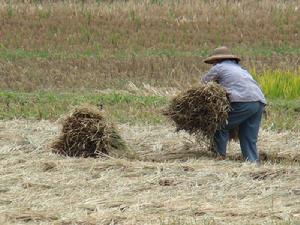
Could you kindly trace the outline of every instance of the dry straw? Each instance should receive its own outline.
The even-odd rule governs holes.
[[[84,105],[74,109],[71,113],[63,122],[63,126],[61,134],[56,141],[52,143],[53,152],[68,156],[83,157],[97,157],[103,155],[107,155],[115,157],[125,156],[133,156],[131,151],[128,148],[117,131],[115,125],[107,121],[105,118],[104,112],[99,110],[97,107],[90,105]]]
[[[172,99],[167,109],[164,113],[165,115],[175,122],[176,127],[178,131],[183,130],[191,134],[198,134],[200,133],[211,140],[216,130],[221,127],[221,125],[225,124],[228,117],[228,113],[230,109],[230,103],[226,91],[221,86],[214,82],[210,82],[206,84],[199,84],[199,86],[190,89],[186,91],[181,93]]]
[[[59,124],[44,120],[39,121],[25,120],[1,120],[0,125],[0,189],[1,193],[0,224],[95,224],[149,225],[166,224],[225,224],[248,224],[297,224],[300,218],[299,203],[299,178],[300,170],[299,163],[291,159],[300,159],[300,132],[262,130],[258,143],[258,149],[262,152],[286,159],[282,161],[265,161],[260,167],[247,163],[234,162],[230,160],[220,161],[204,157],[195,141],[184,132],[174,133],[172,127],[165,124],[157,125],[140,125],[119,124],[120,133],[124,139],[145,161],[121,159],[96,160],[89,158],[67,158],[54,154],[50,154],[46,147],[48,143],[59,131]],[[228,151],[230,158],[240,155],[238,143],[230,143]]]

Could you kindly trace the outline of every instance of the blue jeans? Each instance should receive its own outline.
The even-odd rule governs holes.
[[[217,130],[214,136],[214,140],[215,148],[218,154],[224,156],[226,155],[226,148],[229,138],[229,130],[239,126],[239,137],[240,145],[243,156],[245,160],[250,161],[258,161],[258,156],[256,144],[258,135],[259,128],[261,120],[264,107],[264,104],[260,102],[232,102],[231,105],[231,110],[228,117],[228,123],[221,128],[222,129]]]

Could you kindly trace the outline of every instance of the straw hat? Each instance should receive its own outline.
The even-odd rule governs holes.
[[[227,59],[233,59],[239,61],[240,61],[240,58],[232,54],[230,50],[227,47],[223,46],[215,49],[214,50],[211,56],[210,56],[204,60],[205,63],[212,64],[216,62],[217,61]]]

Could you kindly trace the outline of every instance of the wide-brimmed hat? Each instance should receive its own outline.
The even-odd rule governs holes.
[[[204,60],[205,63],[212,64],[216,62],[217,61],[227,59],[233,59],[238,61],[242,60],[240,58],[232,54],[228,47],[223,46],[215,49],[214,50],[211,56],[210,56]]]

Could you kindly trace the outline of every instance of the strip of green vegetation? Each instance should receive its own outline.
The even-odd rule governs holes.
[[[74,106],[86,103],[97,105],[103,105],[105,110],[113,120],[123,123],[132,122],[140,122],[161,123],[163,118],[160,115],[160,107],[166,104],[167,100],[166,98],[158,96],[138,96],[125,93],[126,94],[114,93],[107,94],[87,93],[66,93],[44,92],[29,93],[11,92],[2,91],[0,94],[0,119],[26,118],[33,119],[56,119],[68,111]]]
[[[74,106],[86,103],[90,103],[96,105],[103,105],[108,117],[112,120],[121,123],[130,123],[134,124],[138,123],[157,124],[166,123],[166,118],[161,114],[161,110],[167,105],[168,101],[167,97],[159,96],[143,96],[135,95],[125,92],[116,92],[104,94],[100,93],[66,93],[46,92],[26,93],[16,92],[0,91],[0,119],[12,119],[16,118],[37,119],[57,119],[70,110]],[[267,115],[263,121],[263,127],[267,129],[282,130],[288,129],[298,131],[300,131],[300,100],[269,100],[269,104],[267,108]]]
[[[257,81],[261,87],[265,95],[269,98],[275,99],[279,98],[290,99],[295,99],[300,97],[300,67],[298,73],[296,73],[288,71],[282,71],[278,70],[266,71],[263,72],[258,74],[254,71],[252,71],[252,73],[254,77]]]
[[[97,44],[95,49],[89,49],[84,51],[78,52],[63,51],[51,50],[36,50],[14,49],[8,49],[0,45],[0,58],[8,60],[14,60],[18,59],[25,58],[68,59],[91,57],[111,57],[115,58],[124,59],[134,56],[139,57],[163,57],[161,56],[170,57],[204,57],[210,54],[211,49],[203,48],[192,51],[186,51],[175,49],[127,49],[114,51],[110,49],[101,49]],[[240,47],[233,49],[236,54],[243,56],[255,56],[270,57],[274,55],[286,56],[293,55],[300,55],[300,48],[293,48],[286,46],[288,47],[260,47],[244,48]]]
[[[81,52],[70,53],[61,51],[62,52],[56,51],[41,51],[35,50],[37,51],[32,51],[21,49],[14,49],[0,48],[0,58],[13,61],[13,60],[25,58],[33,59],[37,58],[54,59],[71,59],[89,57],[102,57],[101,52],[98,50],[91,50],[93,51],[88,50]]]

